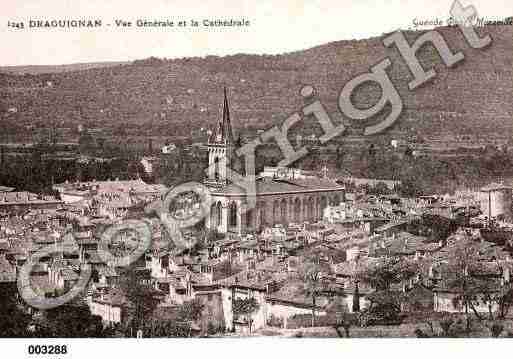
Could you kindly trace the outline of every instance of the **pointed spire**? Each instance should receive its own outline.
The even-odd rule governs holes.
[[[223,137],[227,144],[232,144],[234,143],[234,139],[230,118],[229,107],[226,87],[224,87],[224,94],[223,115],[223,125],[222,123],[223,131]]]
[[[222,119],[218,123],[215,130],[212,134],[210,141],[212,143],[233,144],[235,143],[232,129],[229,110],[229,106],[226,87],[224,87],[224,95],[223,110]]]
[[[223,114],[223,124],[230,121],[229,109],[229,105],[228,103],[226,87],[224,87],[224,95]]]

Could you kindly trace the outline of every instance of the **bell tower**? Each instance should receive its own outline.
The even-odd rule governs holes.
[[[235,142],[232,129],[226,88],[224,88],[224,101],[223,105],[222,116],[215,129],[210,136],[207,143],[209,161],[208,174],[205,184],[210,187],[219,188],[226,186],[230,181],[228,169],[231,163],[235,148]]]

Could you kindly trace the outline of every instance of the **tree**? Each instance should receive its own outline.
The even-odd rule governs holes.
[[[376,323],[394,323],[400,321],[401,305],[405,298],[402,293],[391,290],[392,284],[398,284],[408,280],[418,272],[417,264],[398,258],[395,257],[391,258],[387,258],[377,265],[363,270],[356,274],[357,280],[367,283],[376,290],[366,298],[371,302],[369,307],[361,316],[362,325],[370,325]]]
[[[120,287],[126,298],[131,305],[132,309],[131,327],[137,330],[143,325],[153,312],[157,306],[159,302],[158,298],[156,296],[156,292],[152,287],[145,283],[144,283],[141,272],[136,270],[136,268],[132,265],[125,270],[124,279],[121,283]]]
[[[26,314],[22,309],[16,298],[17,289],[14,283],[0,283],[0,337],[27,337],[27,327],[30,321],[30,315]]]
[[[401,185],[399,186],[399,190],[400,194],[404,197],[413,198],[422,195],[422,190],[417,179],[413,178],[406,178],[401,180]]]
[[[343,337],[350,338],[350,328],[356,324],[357,322],[356,314],[350,313],[346,304],[341,302],[341,300],[337,298],[333,304],[328,307],[327,311],[327,315],[332,318],[334,318],[333,327],[336,331],[339,337]],[[344,328],[344,335],[341,331],[340,328]]]
[[[498,338],[503,331],[504,329],[504,325],[500,322],[495,322],[491,325],[490,330],[492,334],[492,337],[497,338]]]
[[[195,322],[200,319],[204,306],[199,299],[194,299],[190,301],[187,301],[177,307],[172,318],[162,319],[156,312],[152,317],[151,324],[151,328],[148,328],[152,337],[191,337],[194,329],[196,329]]]
[[[470,310],[472,310],[478,319],[482,320],[481,316],[477,311],[475,307],[479,295],[486,291],[486,284],[474,278],[469,275],[469,269],[475,265],[477,258],[479,258],[479,254],[474,246],[470,245],[466,241],[455,249],[450,261],[451,271],[453,277],[447,281],[448,287],[453,288],[457,294],[452,301],[454,305],[462,304],[464,307],[466,319],[466,326],[467,332],[470,332],[471,324]]]
[[[440,326],[442,329],[444,337],[450,337],[450,331],[451,327],[454,323],[454,322],[453,318],[449,317],[447,317],[440,321]]]
[[[355,312],[359,312],[360,310],[360,301],[359,286],[359,282],[357,278],[354,282],[355,286],[353,296],[352,311]]]
[[[369,187],[368,191],[370,191],[367,193],[374,195],[388,195],[392,193],[392,192],[385,183],[380,181],[381,182],[377,182],[374,186]]]
[[[316,300],[319,293],[322,288],[321,278],[322,274],[318,261],[312,261],[305,264],[301,271],[302,278],[304,283],[304,287],[306,295],[311,297],[312,301],[312,327],[316,326],[315,325],[316,305]]]
[[[505,283],[505,285],[500,288],[499,292],[496,296],[497,304],[498,302],[499,310],[498,317],[501,319],[505,319],[505,317],[509,311],[510,308],[513,303],[513,287],[510,281],[509,283]]]
[[[233,300],[233,307],[232,307],[234,318],[241,316],[245,317],[248,323],[250,334],[252,330],[252,322],[253,324],[252,314],[258,311],[259,307],[260,307],[258,303],[255,298],[252,297],[248,298],[237,298]]]
[[[190,301],[184,302],[179,308],[178,317],[183,320],[194,321],[198,321],[201,316],[204,306],[198,299],[195,299]]]
[[[38,337],[73,338],[81,338],[94,337],[96,338],[107,337],[112,334],[108,329],[104,330],[101,317],[91,314],[88,306],[79,304],[67,304],[45,311],[43,319],[36,323],[34,335]]]
[[[459,328],[458,323],[455,319],[455,315],[447,313],[440,313],[442,316],[439,318],[438,323],[442,331],[438,331],[434,328],[436,328],[434,318],[429,319],[426,324],[427,324],[429,328],[429,332],[418,328],[415,331],[416,336],[419,338],[446,338],[457,337],[461,331]]]
[[[413,277],[417,272],[417,264],[397,257],[393,257],[391,258],[386,258],[377,265],[372,267],[367,268],[357,273],[358,280],[370,284],[374,289],[379,290],[388,291],[392,284],[400,283]]]

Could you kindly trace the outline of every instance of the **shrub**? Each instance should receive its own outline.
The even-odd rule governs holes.
[[[504,325],[503,324],[499,322],[494,322],[490,328],[492,335],[492,337],[497,338],[500,336],[504,329]]]
[[[428,338],[429,336],[423,332],[420,328],[416,328],[414,332],[417,338]]]
[[[213,335],[217,333],[217,329],[214,325],[213,323],[209,322],[207,326],[207,334],[209,335]]]
[[[282,318],[278,317],[275,316],[271,314],[267,322],[267,325],[272,327],[276,327],[280,328],[283,327],[284,320]]]
[[[287,329],[294,329],[308,327],[312,327],[312,314],[297,314],[288,319],[287,324]],[[322,316],[316,316],[315,325],[317,327],[321,327],[330,326],[333,324],[333,320],[328,316],[324,315]]]
[[[443,334],[445,337],[449,337],[450,335],[450,331],[451,327],[454,323],[454,320],[451,318],[446,318],[440,321],[440,327],[442,328]]]

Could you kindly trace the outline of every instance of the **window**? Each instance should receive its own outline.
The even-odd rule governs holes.
[[[235,202],[233,202],[230,204],[229,211],[229,225],[233,227],[237,226],[237,206]]]
[[[219,158],[217,157],[215,157],[214,162],[214,177],[217,182],[219,179]]]

